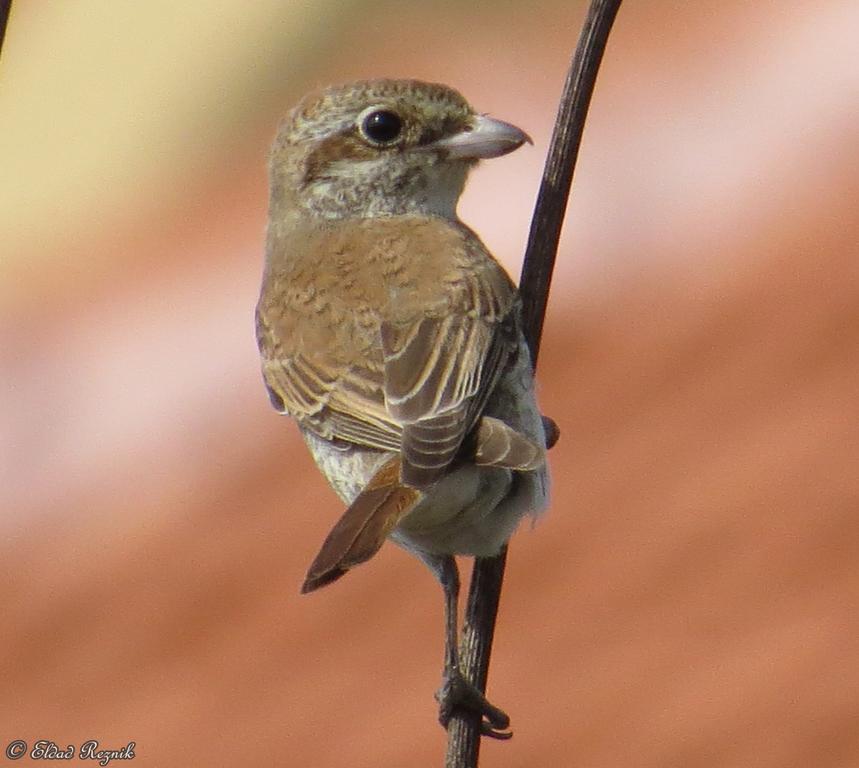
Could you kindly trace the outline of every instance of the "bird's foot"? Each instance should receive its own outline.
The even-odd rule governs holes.
[[[458,710],[481,715],[481,734],[496,739],[505,740],[511,738],[513,733],[509,730],[510,718],[504,711],[492,705],[478,689],[464,678],[457,668],[446,670],[441,687],[435,696],[439,704],[439,721],[446,730],[451,719]]]

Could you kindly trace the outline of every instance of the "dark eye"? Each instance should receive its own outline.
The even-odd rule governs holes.
[[[388,110],[377,110],[368,114],[362,121],[361,126],[362,133],[372,142],[378,144],[388,144],[394,141],[400,136],[403,126],[401,118],[395,112]]]

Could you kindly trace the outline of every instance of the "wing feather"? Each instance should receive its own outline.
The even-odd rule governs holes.
[[[518,300],[514,285],[475,235],[461,225],[436,219],[420,219],[411,229],[394,220],[348,223],[330,229],[306,231],[270,249],[263,292],[257,310],[257,337],[263,361],[263,373],[273,404],[325,439],[339,439],[378,450],[402,451],[401,480],[415,488],[427,487],[441,477],[455,458],[517,346]],[[337,264],[320,266],[320,254],[332,254]]]
[[[424,317],[410,324],[386,322],[381,325],[381,339],[385,362],[384,391],[388,410],[403,426],[402,443],[403,461],[401,471],[403,481],[419,489],[430,485],[446,472],[476,420],[516,347],[510,329],[516,325],[515,294],[510,290],[507,306],[492,292],[487,275],[468,275],[459,291],[461,302],[443,317]],[[509,289],[509,282],[497,281],[501,284],[495,289]]]

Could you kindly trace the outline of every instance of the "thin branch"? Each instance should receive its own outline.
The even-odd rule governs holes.
[[[11,9],[11,4],[12,0],[0,0],[0,55],[2,54],[3,42],[4,40]]]
[[[533,216],[520,282],[523,305],[523,328],[532,355],[532,364],[536,366],[551,279],[563,220],[586,117],[597,74],[610,31],[622,0],[592,0],[563,91],[549,152]],[[506,546],[496,558],[477,558],[473,571],[460,648],[460,660],[465,677],[485,692],[490,657],[507,553]],[[480,736],[480,717],[458,714],[449,723],[446,768],[476,768],[479,754]]]
[[[531,351],[532,365],[536,367],[552,274],[571,185],[586,118],[598,71],[613,23],[622,0],[592,0],[563,91],[549,152],[532,220],[520,281],[520,291],[523,302],[523,329]]]

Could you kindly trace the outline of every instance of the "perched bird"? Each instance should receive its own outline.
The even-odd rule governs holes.
[[[370,80],[324,90],[304,98],[282,122],[270,156],[270,203],[264,276],[256,317],[264,380],[274,407],[295,419],[318,466],[348,508],[329,535],[309,569],[303,593],[327,584],[373,555],[388,537],[431,567],[446,592],[445,674],[438,697],[443,725],[460,706],[481,713],[484,733],[499,736],[510,720],[461,676],[457,640],[458,574],[454,555],[496,555],[524,516],[542,511],[547,495],[546,431],[535,401],[529,354],[520,327],[520,303],[515,285],[472,230],[460,221],[455,210],[469,170],[481,159],[505,155],[530,139],[517,127],[475,112],[458,92],[445,86],[409,80]]]

